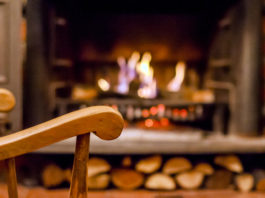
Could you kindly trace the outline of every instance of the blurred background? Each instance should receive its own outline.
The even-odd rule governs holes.
[[[13,112],[8,115],[1,115],[0,128],[2,136],[40,123],[75,110],[94,105],[108,105],[121,112],[125,120],[125,127],[122,134],[116,141],[104,142],[95,136],[91,137],[91,167],[103,166],[103,170],[90,174],[91,190],[130,189],[175,190],[176,184],[183,189],[236,189],[243,191],[237,181],[239,176],[246,176],[253,184],[247,191],[254,190],[265,191],[265,91],[264,84],[265,74],[264,65],[265,3],[261,0],[180,0],[176,2],[168,1],[134,1],[122,3],[118,1],[103,2],[99,1],[49,0],[0,0],[0,86],[7,88],[14,93],[17,103]],[[17,158],[19,182],[26,186],[43,186],[47,188],[61,188],[69,185],[69,180],[65,179],[71,170],[75,142],[73,138],[44,148],[34,153]],[[196,175],[199,171],[198,167],[202,162],[212,169],[208,172],[203,168],[203,175]],[[181,183],[187,178],[192,178],[188,186],[194,181],[199,181],[197,185],[189,188]],[[133,179],[127,181],[125,176]],[[41,164],[36,167],[37,162]]]

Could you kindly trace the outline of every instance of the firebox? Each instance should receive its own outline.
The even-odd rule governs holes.
[[[238,47],[249,49],[245,41],[244,27],[248,25],[254,31],[250,37],[255,37],[258,29],[258,21],[253,24],[251,20],[255,21],[255,16],[245,2],[237,0],[229,1],[190,0],[186,1],[178,1],[178,6],[169,1],[165,1],[157,3],[153,1],[134,1],[123,5],[115,1],[91,4],[86,1],[37,1],[29,0],[27,12],[28,28],[28,59],[25,71],[25,126],[33,125],[74,110],[93,105],[108,105],[120,111],[124,118],[127,136],[122,138],[134,139],[143,137],[163,139],[165,144],[174,140],[198,140],[205,136],[224,135],[239,132],[243,134],[253,135],[253,131],[258,131],[258,96],[247,97],[249,103],[254,102],[252,108],[252,119],[247,124],[240,116],[240,112],[244,114],[245,109],[244,96],[249,88],[241,87],[237,69],[244,72],[241,56]],[[254,87],[258,78],[246,79],[243,72],[242,78],[249,80]],[[253,72],[257,74],[258,62],[251,62],[255,66]],[[251,59],[259,60],[258,56]],[[38,65],[38,69],[33,66]]]

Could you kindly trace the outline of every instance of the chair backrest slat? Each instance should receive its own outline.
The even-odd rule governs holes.
[[[70,190],[70,198],[87,198],[87,162],[89,154],[89,148],[90,134],[83,134],[85,135],[81,135],[77,136],[76,145],[75,155],[72,173],[72,180]]]
[[[8,188],[8,192],[9,198],[18,198],[17,185],[16,171],[15,164],[15,160],[14,158],[10,158],[5,160],[5,164],[7,172],[6,173],[6,177]]]
[[[76,147],[70,191],[70,198],[87,198],[87,163],[89,152],[89,148],[90,132],[94,132],[99,138],[107,140],[111,140],[116,138],[120,135],[123,128],[123,118],[119,113],[110,107],[104,106],[97,106],[93,107],[90,107],[73,112],[54,119],[41,124],[10,135],[5,136],[0,138],[0,160],[5,160],[7,171],[7,181],[9,198],[18,198],[17,187],[17,183],[14,157],[30,152],[51,144],[77,135]],[[0,89],[0,112],[8,112],[14,107],[15,101],[12,93],[4,89]]]

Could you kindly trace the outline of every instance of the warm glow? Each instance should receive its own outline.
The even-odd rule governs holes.
[[[98,85],[101,90],[104,91],[108,91],[110,88],[110,84],[104,79],[99,79],[98,81]]]
[[[142,57],[141,62],[137,64],[136,69],[136,70],[139,75],[140,81],[141,81],[141,85],[139,89],[138,88],[138,93],[139,97],[146,98],[155,98],[157,95],[157,88],[156,81],[153,77],[154,71],[152,67],[150,66],[150,62],[152,58],[150,53],[149,52],[145,52]]]
[[[178,62],[175,69],[176,71],[175,77],[170,81],[167,87],[168,91],[174,92],[178,92],[180,89],[185,76],[186,65],[185,62],[181,62],[183,61],[179,62]]]
[[[116,105],[112,105],[111,107],[116,110],[118,111],[118,106]]]
[[[140,58],[140,56],[139,52],[135,51],[134,51],[131,56],[129,60],[128,61],[128,79],[130,83],[136,76],[136,66]]]
[[[150,114],[149,113],[148,109],[143,109],[142,112],[142,117],[146,118],[149,117]]]
[[[145,82],[148,81],[152,80],[153,76],[153,69],[150,65],[150,62],[152,58],[150,53],[149,52],[145,52],[142,57],[141,62],[137,64],[137,68],[136,69],[137,71],[140,76],[140,80]]]
[[[155,80],[149,84],[145,85],[144,86],[139,88],[138,91],[138,96],[142,98],[155,98],[157,95],[156,91],[157,85],[156,87],[156,82]]]
[[[154,121],[151,119],[146,119],[145,122],[145,126],[148,127],[152,127],[154,125]]]
[[[136,71],[135,69],[140,57],[140,56],[139,52],[135,51],[136,52],[133,52],[127,63],[125,58],[121,56],[122,57],[118,57],[117,62],[120,68],[120,70],[118,76],[118,84],[116,90],[119,93],[123,94],[127,94],[129,90],[129,85],[131,81],[135,79],[136,75]]]
[[[156,115],[158,111],[157,107],[153,106],[150,108],[150,114],[154,116],[155,115]]]
[[[169,120],[166,118],[162,118],[160,121],[161,125],[164,126],[168,126],[169,124]]]
[[[187,110],[186,109],[182,109],[180,112],[180,116],[183,118],[187,118],[188,114]]]

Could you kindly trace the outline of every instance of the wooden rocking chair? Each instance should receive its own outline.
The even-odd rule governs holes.
[[[0,138],[0,160],[4,160],[7,168],[7,176],[8,192],[9,198],[18,198],[15,164],[15,160],[14,157],[25,154],[54,143],[77,135],[75,155],[72,174],[72,180],[70,190],[70,198],[87,198],[87,187],[86,183],[87,171],[87,163],[89,152],[90,131],[102,139],[107,140],[111,140],[116,138],[120,135],[123,128],[123,118],[119,113],[110,107],[104,106],[95,106],[86,108],[70,113],[30,128]],[[8,91],[4,89],[0,89],[0,112],[9,112],[14,107],[15,103],[13,95]]]

